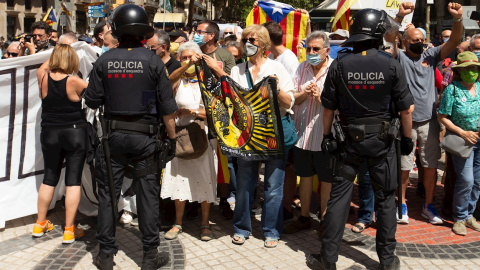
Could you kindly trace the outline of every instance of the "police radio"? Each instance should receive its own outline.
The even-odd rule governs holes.
[[[339,115],[337,114],[335,117],[335,121],[333,124],[333,129],[334,127],[336,141],[339,143],[343,143],[345,140],[345,135],[340,123]]]

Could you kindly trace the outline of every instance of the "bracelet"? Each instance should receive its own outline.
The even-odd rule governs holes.
[[[462,18],[456,19],[454,17],[453,22],[459,22],[463,21],[463,16]]]
[[[405,16],[401,16],[397,14],[396,17],[403,19],[404,17]]]

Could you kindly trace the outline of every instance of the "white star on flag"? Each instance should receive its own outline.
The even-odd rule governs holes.
[[[273,15],[278,12],[279,13],[282,15],[283,15],[283,12],[281,8],[274,6],[272,8],[273,12],[272,10],[272,15]]]

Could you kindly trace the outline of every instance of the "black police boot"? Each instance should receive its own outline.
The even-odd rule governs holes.
[[[380,264],[378,269],[381,270],[400,270],[400,261],[398,257],[396,256],[395,255],[394,260],[391,264]]]
[[[93,263],[98,269],[103,270],[113,270],[113,266],[114,264],[113,259],[114,255],[112,254],[107,254],[102,252],[98,252],[100,253],[95,258]]]
[[[317,270],[336,270],[336,263],[333,263],[327,262],[325,258],[319,254],[311,254],[307,256],[307,265],[311,268]]]
[[[170,259],[170,257],[168,253],[164,252],[159,253],[157,249],[156,248],[150,250],[143,253],[143,258],[142,263],[141,270],[156,270],[168,264]]]

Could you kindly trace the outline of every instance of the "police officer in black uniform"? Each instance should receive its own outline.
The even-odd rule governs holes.
[[[323,107],[324,140],[321,147],[339,157],[335,167],[335,175],[327,210],[320,254],[310,254],[307,258],[307,263],[314,269],[335,269],[345,225],[349,212],[354,180],[358,172],[359,167],[366,159],[374,189],[377,225],[376,248],[380,261],[380,269],[400,269],[399,259],[394,254],[396,244],[395,235],[396,230],[395,191],[397,184],[398,165],[396,157],[395,136],[400,136],[400,121],[403,131],[401,145],[402,152],[411,152],[413,148],[411,137],[411,113],[413,109],[413,98],[407,85],[402,67],[391,55],[379,49],[383,42],[382,36],[394,25],[392,20],[385,12],[372,9],[363,9],[355,14],[350,30],[350,37],[342,46],[354,48],[352,52],[341,52],[336,60],[330,66],[321,99]],[[339,123],[335,136],[331,133],[335,110],[339,111]],[[344,131],[344,142],[340,144],[341,138]],[[332,148],[335,143],[338,143],[338,149]],[[394,134],[396,122],[398,133]]]
[[[96,61],[92,70],[88,87],[84,95],[86,103],[89,107],[95,109],[102,105],[104,106],[110,152],[115,191],[117,202],[120,195],[124,175],[128,172],[133,179],[136,190],[139,227],[142,234],[143,252],[142,269],[156,269],[168,263],[170,256],[166,253],[158,253],[159,239],[158,217],[159,213],[159,181],[155,174],[158,169],[156,165],[160,145],[170,144],[167,160],[172,159],[175,152],[175,128],[174,117],[177,107],[170,82],[166,74],[163,62],[151,51],[143,47],[141,41],[146,37],[151,37],[153,29],[149,24],[147,13],[139,6],[127,4],[116,8],[112,16],[112,33],[119,41],[119,47],[104,54]],[[113,256],[119,250],[115,238],[116,221],[113,217],[112,203],[109,191],[108,172],[105,163],[101,163],[102,157],[97,156],[96,160],[98,165],[96,173],[99,202],[97,239],[100,245],[99,255],[95,259],[94,264],[101,269],[113,269]],[[168,138],[159,144],[160,122],[165,125]]]

